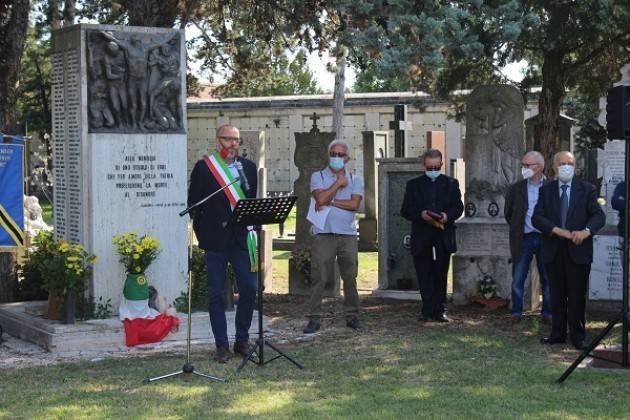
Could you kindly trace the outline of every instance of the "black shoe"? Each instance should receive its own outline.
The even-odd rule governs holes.
[[[320,322],[316,320],[312,319],[311,319],[303,330],[304,334],[312,334],[316,332],[316,331],[320,329]]]
[[[435,316],[433,319],[438,322],[445,323],[447,323],[451,321],[445,314],[440,314],[442,315]]]
[[[249,342],[235,342],[233,348],[234,353],[235,355],[239,355],[243,357],[247,357],[250,348],[249,346]]]
[[[227,363],[230,357],[230,354],[229,347],[219,346],[216,350],[213,356],[214,360],[218,362],[219,363]]]
[[[353,330],[358,331],[363,329],[363,325],[362,324],[357,317],[354,317],[346,322],[346,326],[353,329]]]
[[[418,317],[418,320],[421,322],[427,322],[431,321],[431,317],[425,315],[421,313]]]
[[[540,343],[543,344],[551,345],[556,344],[565,344],[566,340],[550,337],[543,337],[540,339]]]

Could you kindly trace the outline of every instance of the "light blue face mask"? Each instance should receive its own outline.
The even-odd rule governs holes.
[[[429,171],[425,171],[425,173],[430,179],[435,180],[441,173],[441,171],[439,170],[427,170]]]
[[[344,168],[345,162],[344,163],[344,158],[340,157],[330,157],[329,162],[329,167],[334,170],[338,171]]]

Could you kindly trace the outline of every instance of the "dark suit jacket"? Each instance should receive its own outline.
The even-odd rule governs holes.
[[[509,234],[510,250],[513,263],[521,256],[522,243],[524,235],[524,227],[525,219],[528,207],[528,195],[527,180],[521,180],[511,185],[506,193],[504,209],[504,215],[509,227]],[[550,182],[545,179],[544,183]]]
[[[570,231],[578,231],[587,228],[591,231],[591,236],[580,245],[576,245],[568,240],[569,255],[576,264],[591,264],[593,257],[593,237],[605,224],[605,215],[597,201],[598,196],[593,185],[578,178],[573,178],[566,223],[566,229]],[[543,233],[542,247],[543,263],[552,263],[556,256],[559,241],[568,241],[550,233],[552,229],[561,225],[560,206],[560,191],[558,181],[552,181],[540,188],[539,199],[532,218],[533,225]]]
[[[432,182],[426,174],[408,181],[401,209],[401,215],[406,219],[412,222],[411,247],[411,253],[416,256],[427,247],[432,246],[436,238],[442,241],[446,251],[452,253],[456,251],[455,227],[454,222],[463,214],[463,205],[458,180],[442,175],[434,181],[437,185],[436,207],[433,211],[446,213],[448,220],[444,231],[438,229],[421,219],[421,211],[430,209],[428,204],[429,189]]]
[[[234,243],[246,250],[246,241],[247,231],[246,227],[236,228],[224,228],[222,224],[229,220],[232,212],[229,202],[224,192],[220,192],[200,206],[199,211],[193,211],[193,227],[201,249],[218,252],[224,250],[227,244]],[[197,162],[191,173],[188,195],[188,206],[192,205],[220,188],[215,178],[210,171],[203,159]],[[255,198],[257,189],[257,170],[255,164],[246,158],[237,157],[243,166],[243,170],[249,182],[250,190],[244,194],[248,198]]]

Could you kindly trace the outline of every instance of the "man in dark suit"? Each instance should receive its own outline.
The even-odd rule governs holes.
[[[541,232],[532,226],[532,217],[538,198],[540,189],[546,180],[543,174],[545,163],[544,157],[538,151],[530,151],[523,156],[521,167],[523,179],[510,186],[506,194],[504,212],[505,218],[509,225],[509,235],[512,264],[511,322],[516,323],[521,320],[523,307],[524,285],[529,272],[532,259],[536,255],[536,263],[542,288],[543,302],[541,314],[543,321],[549,323],[551,319],[551,305],[550,288],[541,253]]]
[[[426,174],[408,181],[401,209],[401,215],[412,223],[411,248],[423,303],[420,317],[421,321],[435,320],[439,322],[448,322],[449,320],[445,313],[446,303],[447,276],[451,254],[456,251],[455,222],[463,213],[461,194],[457,180],[441,174],[442,155],[439,150],[429,149],[423,157]]]
[[[543,260],[550,279],[552,300],[552,324],[551,335],[540,340],[544,344],[565,343],[568,323],[571,341],[575,348],[582,350],[585,346],[585,304],[588,280],[590,273],[593,256],[593,243],[592,236],[605,225],[605,215],[597,201],[598,195],[593,185],[580,179],[574,178],[575,159],[572,153],[564,151],[554,155],[553,166],[558,179],[541,187],[539,198],[532,220],[534,226],[543,233],[542,248]]]
[[[249,337],[248,332],[251,324],[256,294],[256,284],[257,278],[249,250],[252,246],[253,233],[245,227],[225,227],[225,223],[229,220],[234,206],[240,198],[256,198],[257,184],[257,169],[253,162],[237,155],[240,142],[240,132],[235,126],[223,125],[217,129],[216,152],[198,161],[192,170],[188,195],[188,205],[194,204],[239,177],[239,170],[246,176],[249,189],[242,178],[207,201],[193,214],[193,227],[201,249],[205,250],[206,256],[209,308],[209,313],[217,350],[214,359],[224,364],[230,356],[224,303],[226,270],[228,261],[234,270],[239,292],[239,302],[235,318],[236,330],[234,352],[243,356],[247,354]]]

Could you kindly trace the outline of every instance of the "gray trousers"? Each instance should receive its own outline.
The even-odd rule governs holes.
[[[313,238],[311,254],[311,274],[312,288],[309,303],[309,318],[320,319],[322,312],[321,304],[326,284],[334,280],[334,265],[337,260],[343,284],[345,317],[349,320],[357,316],[360,306],[356,280],[358,271],[358,243],[355,235],[322,234],[318,234]]]

